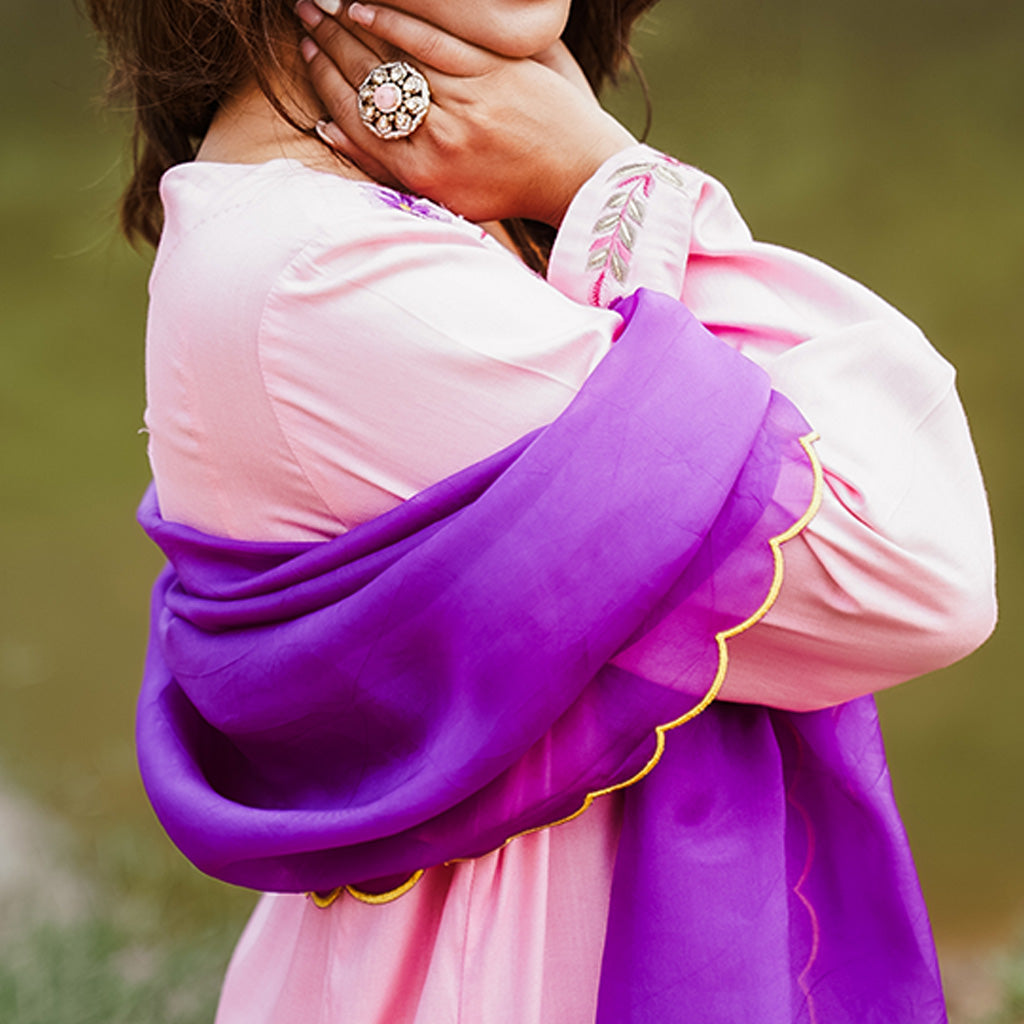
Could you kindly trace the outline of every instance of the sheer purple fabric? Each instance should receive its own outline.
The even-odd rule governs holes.
[[[558,420],[353,531],[322,543],[274,544],[218,539],[161,519],[151,490],[139,518],[170,562],[154,590],[152,632],[137,726],[140,767],[153,806],[172,839],[199,868],[224,880],[265,890],[389,889],[420,868],[488,852],[522,831],[552,824],[581,810],[591,794],[630,783],[613,891],[598,1010],[601,1024],[658,1021],[940,1021],[945,1019],[925,912],[889,785],[871,700],[809,715],[709,703],[724,669],[722,634],[754,622],[779,583],[774,540],[798,527],[812,507],[816,476],[804,444],[809,427],[757,367],[714,338],[677,301],[643,292],[619,304],[626,323],[619,341]]]

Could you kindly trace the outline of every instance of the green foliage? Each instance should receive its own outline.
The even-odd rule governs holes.
[[[1024,933],[1001,960],[998,971],[1002,986],[1002,1002],[999,1010],[987,1020],[984,1024],[1024,1024]]]
[[[218,991],[234,936],[223,931],[205,930],[172,945],[144,944],[108,919],[94,918],[72,925],[40,924],[0,952],[0,1019],[7,1024],[208,1024],[213,1018]]]

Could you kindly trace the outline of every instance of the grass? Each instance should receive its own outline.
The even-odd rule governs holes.
[[[156,829],[114,827],[89,840],[9,792],[0,810],[0,827],[16,828],[22,841],[8,849],[0,878],[0,1020],[5,1024],[208,1024],[213,1020],[220,986],[230,954],[255,899],[254,894],[215,882],[192,870]]]
[[[982,1024],[1024,1024],[1024,932],[1022,932],[1015,945],[1011,947],[999,958],[996,969],[1000,982],[1001,1002],[998,1010],[985,1020]]]
[[[224,929],[209,929],[167,945],[143,938],[110,918],[97,916],[71,924],[40,923],[0,952],[0,1019],[7,1024],[209,1024],[213,1019],[220,982],[235,936]]]

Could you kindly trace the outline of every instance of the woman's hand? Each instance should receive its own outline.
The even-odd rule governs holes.
[[[535,58],[513,59],[492,53],[396,9],[355,3],[333,19],[307,0],[301,0],[296,9],[311,38],[301,44],[313,86],[332,118],[325,131],[335,149],[371,176],[428,197],[477,222],[523,216],[557,226],[576,192],[604,161],[636,140],[600,107],[568,51],[560,43]],[[428,79],[432,101],[425,120],[408,139],[380,140],[361,122],[355,90],[375,66],[397,59],[407,59]]]

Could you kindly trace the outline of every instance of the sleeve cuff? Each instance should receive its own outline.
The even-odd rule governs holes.
[[[604,163],[575,196],[559,230],[549,264],[548,281],[561,292],[580,303],[601,307],[642,287],[679,298],[682,292],[695,206],[704,180],[704,174],[646,145],[639,144],[623,150]]]

